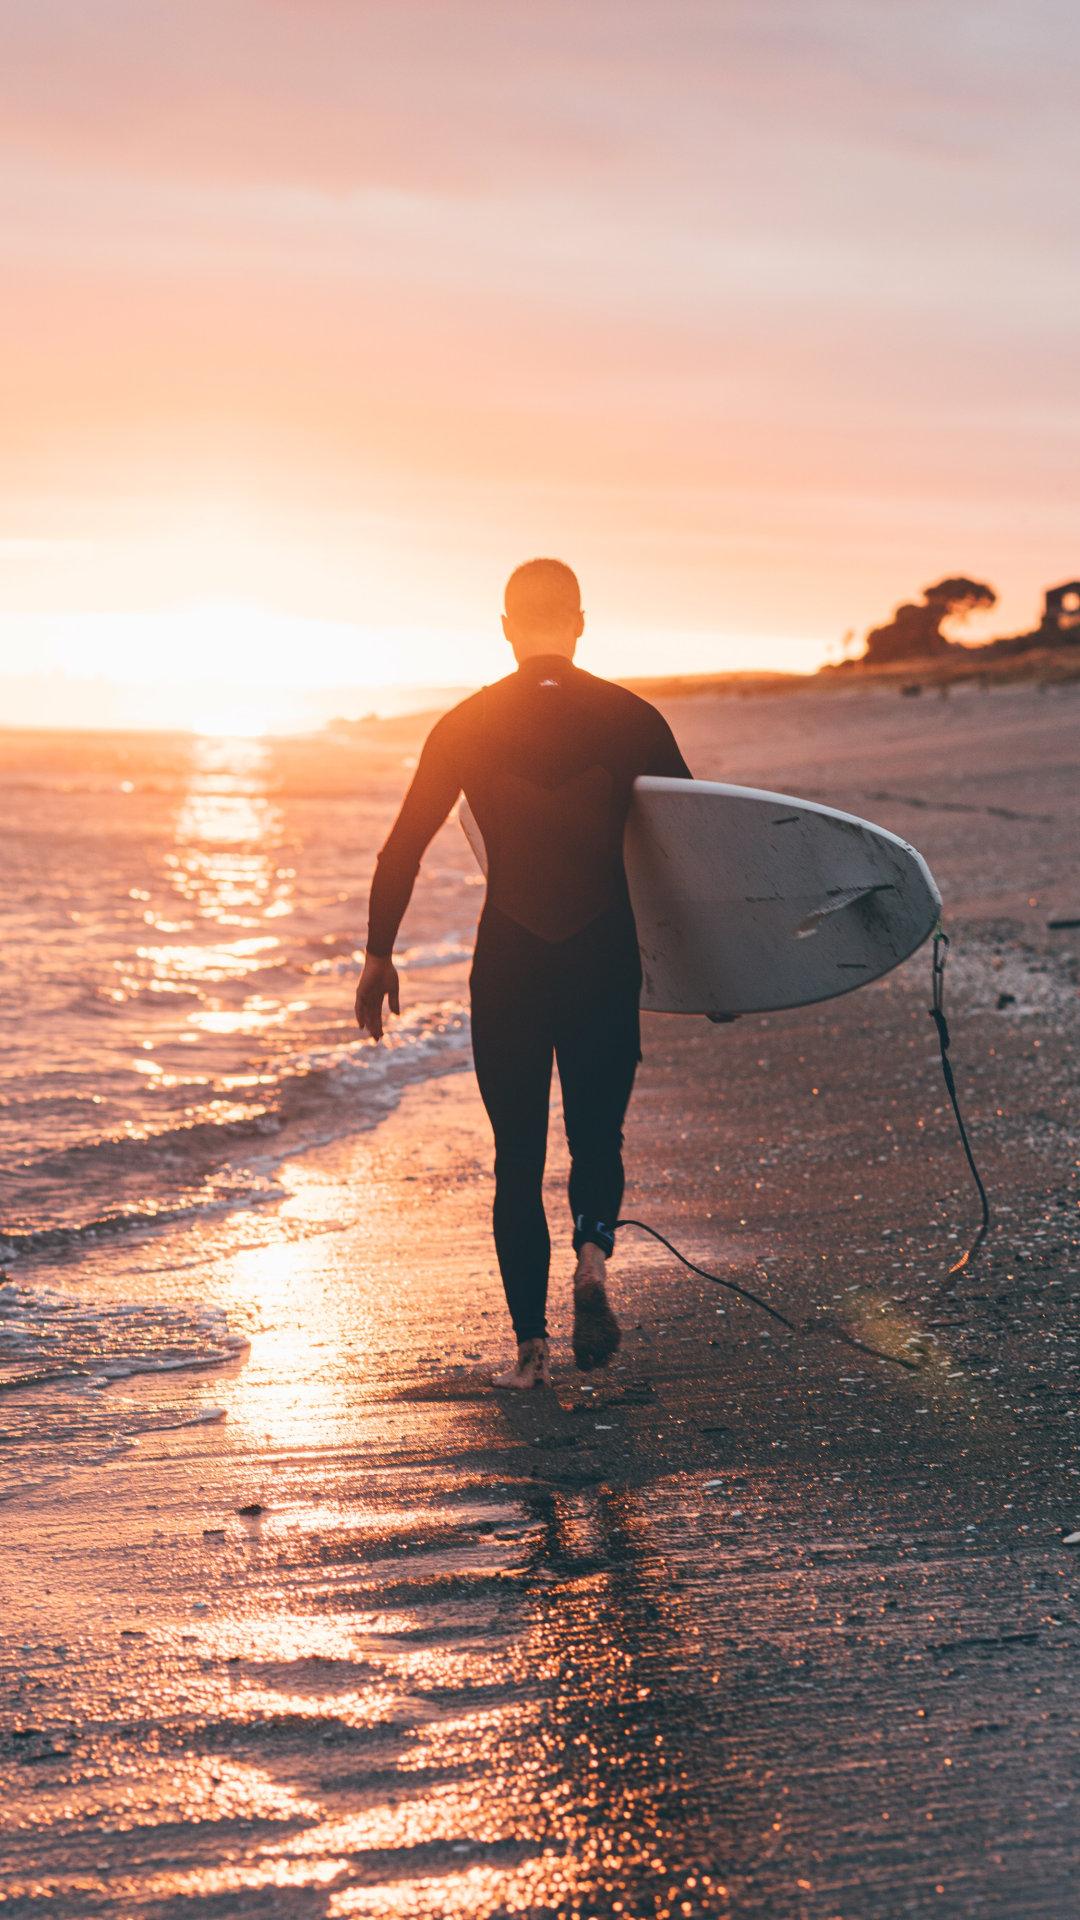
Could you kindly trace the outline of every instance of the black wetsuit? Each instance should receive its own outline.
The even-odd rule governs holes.
[[[488,859],[488,883],[471,972],[472,1038],[479,1087],[496,1135],[494,1234],[507,1300],[518,1340],[543,1335],[550,1245],[542,1201],[552,1061],[558,1062],[571,1164],[569,1190],[576,1249],[590,1239],[609,1253],[623,1189],[622,1126],[639,1056],[640,959],[622,857],[623,832],[634,780],[640,773],[691,777],[668,726],[656,709],[629,691],[579,670],[559,655],[530,657],[514,674],[468,698],[439,721],[430,734],[397,821],[379,857],[371,894],[368,953],[389,956],[424,850],[463,790],[483,836]]]

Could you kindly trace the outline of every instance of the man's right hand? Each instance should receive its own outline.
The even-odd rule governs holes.
[[[400,1012],[398,974],[391,957],[367,955],[356,991],[355,1004],[356,1017],[361,1033],[368,1032],[376,1043],[381,1039],[383,1031],[383,1000],[387,999],[390,1012],[396,1015]]]

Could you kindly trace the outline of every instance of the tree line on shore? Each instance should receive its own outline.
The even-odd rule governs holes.
[[[980,658],[1001,659],[1030,652],[1080,645],[1080,579],[1047,589],[1040,624],[1027,633],[993,639],[972,647],[948,638],[941,629],[947,620],[963,620],[974,612],[990,610],[997,602],[997,591],[989,584],[963,576],[949,576],[922,590],[922,600],[899,605],[891,620],[867,632],[863,654],[843,662],[844,667],[884,667],[912,661],[937,661],[978,653]]]

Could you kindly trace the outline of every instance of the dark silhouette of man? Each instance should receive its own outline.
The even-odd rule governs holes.
[[[626,689],[594,677],[572,664],[584,623],[577,576],[560,561],[537,558],[516,569],[506,586],[503,630],[518,663],[517,671],[461,702],[433,727],[372,881],[366,958],[356,995],[356,1020],[377,1041],[383,1032],[383,1003],[399,1012],[399,986],[391,952],[425,849],[463,791],[484,839],[489,874],[470,978],[473,1052],[479,1088],[495,1134],[494,1238],[506,1297],[518,1345],[516,1364],[493,1377],[497,1387],[529,1388],[550,1383],[546,1315],[550,1244],[542,1197],[553,1059],[558,1065],[571,1164],[569,1192],[577,1266],[574,1278],[574,1355],[583,1370],[607,1364],[621,1338],[604,1283],[623,1191],[622,1128],[640,1053],[640,958],[621,849],[634,780],[641,774],[691,776],[666,722],[655,708]]]

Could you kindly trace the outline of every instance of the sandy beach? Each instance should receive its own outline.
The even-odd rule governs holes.
[[[553,1125],[548,1208],[554,1231],[555,1392],[511,1401],[485,1385],[509,1343],[489,1234],[490,1140],[464,1048],[451,1046],[398,1085],[360,1129],[300,1144],[261,1202],[18,1256],[11,1277],[116,1301],[198,1302],[251,1344],[217,1365],[115,1380],[100,1448],[68,1459],[59,1438],[2,1502],[0,1909],[14,1916],[307,1920],[736,1915],[783,1920],[878,1920],[925,1915],[1039,1920],[1072,1907],[1077,1839],[1075,1675],[1079,1506],[1075,1105],[1078,970],[1080,919],[1075,756],[1080,688],[1015,686],[906,699],[878,690],[674,702],[665,708],[695,773],[816,797],[876,820],[916,843],[938,876],[954,946],[948,979],[957,1077],[996,1219],[978,1260],[949,1279],[978,1213],[945,1098],[930,1019],[928,951],[873,987],[819,1007],[729,1025],[650,1015],[627,1141],[627,1213],[652,1221],[700,1264],[752,1286],[799,1326],[794,1335],[626,1232],[612,1271],[626,1341],[606,1375],[575,1375],[569,1349],[565,1152]],[[4,1396],[27,1460],[37,1423],[87,1420],[92,1396],[45,1383]],[[466,961],[429,950],[412,980],[440,1009],[464,1004]],[[448,898],[470,878],[459,829],[450,823],[428,860]],[[379,801],[383,817],[418,725],[396,721]]]

